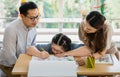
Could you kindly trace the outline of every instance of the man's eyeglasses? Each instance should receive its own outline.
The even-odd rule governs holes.
[[[40,15],[35,16],[37,17],[33,17],[25,16],[28,17],[30,20],[35,21],[36,18],[38,20],[40,17]]]

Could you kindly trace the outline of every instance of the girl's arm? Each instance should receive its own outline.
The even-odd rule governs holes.
[[[47,58],[49,57],[49,53],[46,51],[41,51],[41,52],[36,48],[37,47],[31,46],[27,48],[26,53],[27,54],[33,56],[39,57],[40,58],[44,58],[42,59]]]

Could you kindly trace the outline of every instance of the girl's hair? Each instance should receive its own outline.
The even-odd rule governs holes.
[[[66,51],[72,50],[71,49],[71,39],[65,35],[61,33],[59,33],[55,35],[52,39],[52,45],[53,43],[60,46]]]
[[[93,49],[94,52],[98,52],[99,50],[99,52],[103,50],[106,46],[106,44],[107,34],[105,33],[106,25],[104,23],[106,19],[104,16],[97,11],[93,11],[91,12],[86,16],[86,20],[90,25],[96,29],[98,30],[94,33],[86,33],[86,37],[88,38],[88,43],[89,45],[88,46]]]

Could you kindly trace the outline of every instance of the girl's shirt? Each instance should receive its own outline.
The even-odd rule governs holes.
[[[36,47],[39,51],[43,51],[42,50],[43,47],[49,54],[53,54],[51,47],[51,44],[37,44]],[[84,45],[82,44],[78,44],[72,43],[71,46],[71,50],[78,48]]]

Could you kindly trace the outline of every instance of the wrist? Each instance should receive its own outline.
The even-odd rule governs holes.
[[[65,57],[69,56],[65,51],[64,56]]]
[[[40,58],[44,57],[43,56],[43,53],[41,51],[37,56]]]

